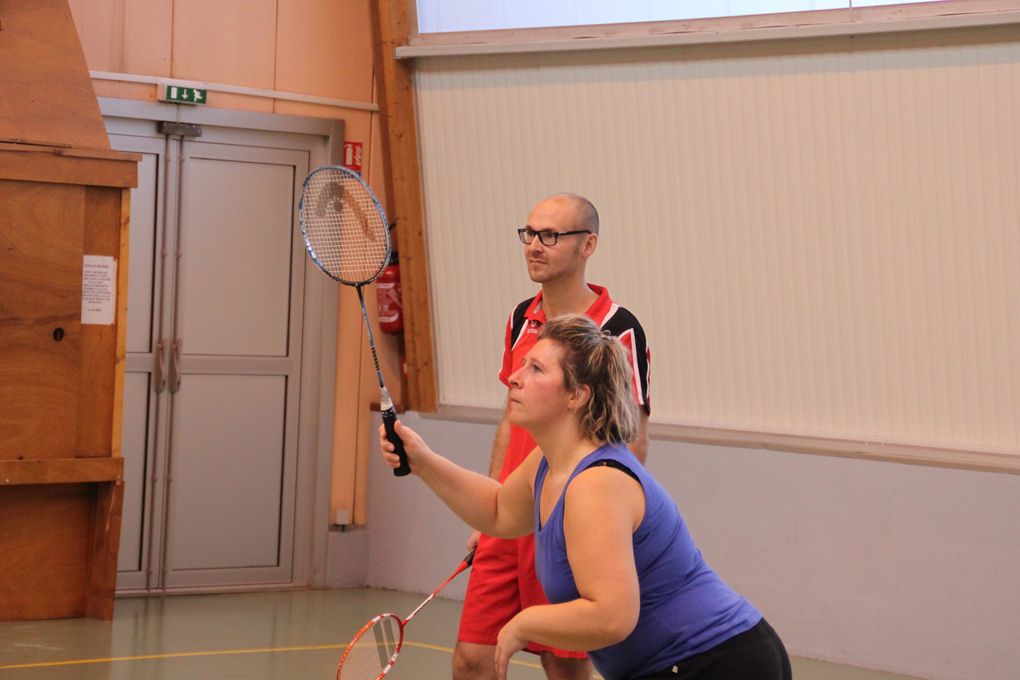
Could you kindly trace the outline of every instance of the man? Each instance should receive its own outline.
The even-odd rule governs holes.
[[[633,392],[642,416],[638,436],[629,447],[643,464],[647,451],[649,353],[642,328],[633,314],[613,303],[606,288],[588,284],[585,275],[587,261],[598,247],[599,215],[589,200],[574,194],[557,194],[540,201],[531,212],[526,226],[518,230],[531,280],[541,285],[539,294],[518,304],[507,323],[501,380],[505,385],[536,341],[539,329],[546,320],[569,313],[584,313],[605,331],[619,338],[629,352],[634,375]],[[474,534],[469,542],[477,546],[460,625],[453,666],[453,680],[496,680],[494,659],[497,636],[504,624],[523,608],[547,602],[534,571],[534,536],[508,540]],[[510,425],[506,411],[495,436],[489,475],[502,482],[532,451],[536,443],[524,429]],[[528,645],[527,650],[539,655],[548,680],[589,680],[593,670],[584,653],[556,650],[540,645]]]

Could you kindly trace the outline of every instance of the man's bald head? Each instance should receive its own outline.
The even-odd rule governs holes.
[[[581,195],[572,193],[558,193],[543,199],[539,204],[551,203],[569,207],[574,218],[573,224],[560,226],[564,229],[587,229],[597,236],[599,232],[599,214],[591,201]]]

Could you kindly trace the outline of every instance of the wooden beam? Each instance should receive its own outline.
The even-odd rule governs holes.
[[[383,158],[388,171],[385,175],[386,192],[391,202],[391,217],[396,223],[396,237],[400,261],[404,322],[404,343],[407,372],[406,407],[419,411],[434,412],[438,405],[432,332],[428,266],[415,116],[410,65],[396,60],[395,49],[408,43],[408,9],[406,0],[379,0],[372,3],[372,21]]]
[[[0,460],[0,487],[20,485],[57,484],[123,481],[124,458],[76,458],[17,460]]]
[[[114,424],[116,419],[114,398],[116,394],[118,323],[121,319],[115,313],[112,325],[80,324],[79,392],[77,414],[76,457],[111,457]],[[121,254],[119,246],[122,220],[122,189],[114,188],[87,187],[85,191],[85,230],[83,242],[85,255],[113,257],[115,262]],[[117,294],[126,290],[119,287],[126,262],[118,265]],[[95,399],[96,394],[105,395],[102,399]]]
[[[51,146],[30,145],[0,142],[0,178],[15,180],[104,187],[131,188],[137,186],[137,163],[142,157],[138,154],[104,151],[83,151]]]
[[[130,193],[129,189],[121,189],[120,229],[117,292],[115,371],[113,402],[112,444],[110,454],[115,457],[122,456],[122,431],[124,404],[124,391],[126,348],[128,296],[129,282]]]

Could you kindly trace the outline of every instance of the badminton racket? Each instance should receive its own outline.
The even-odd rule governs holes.
[[[389,262],[391,251],[388,223],[382,207],[370,188],[357,172],[338,166],[326,166],[314,170],[304,181],[299,208],[299,221],[307,250],[312,260],[327,276],[344,285],[354,286],[357,292],[380,388],[380,409],[388,440],[394,445],[401,464],[393,470],[395,476],[409,475],[410,469],[401,439],[395,432],[396,411],[383,379],[371,326],[364,301],[363,287],[377,279]]]
[[[464,559],[454,572],[404,619],[393,613],[380,614],[364,625],[347,646],[340,660],[337,671],[337,680],[381,680],[393,667],[402,646],[405,628],[409,621],[447,585],[471,565],[474,555],[474,549]]]

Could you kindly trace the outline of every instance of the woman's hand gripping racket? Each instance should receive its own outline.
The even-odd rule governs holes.
[[[305,179],[299,209],[299,221],[307,250],[312,260],[326,275],[343,284],[356,287],[380,388],[380,409],[388,440],[393,444],[402,464],[393,470],[395,476],[409,475],[410,470],[401,440],[394,431],[396,412],[383,380],[371,327],[365,305],[362,287],[376,280],[388,263],[391,252],[388,224],[384,211],[372,191],[360,175],[344,167],[326,166],[315,170]]]
[[[472,564],[474,553],[473,549],[453,573],[404,619],[392,613],[380,614],[367,623],[354,637],[345,650],[340,660],[337,671],[337,680],[381,680],[392,668],[401,649],[405,628],[408,622],[449,583]]]

